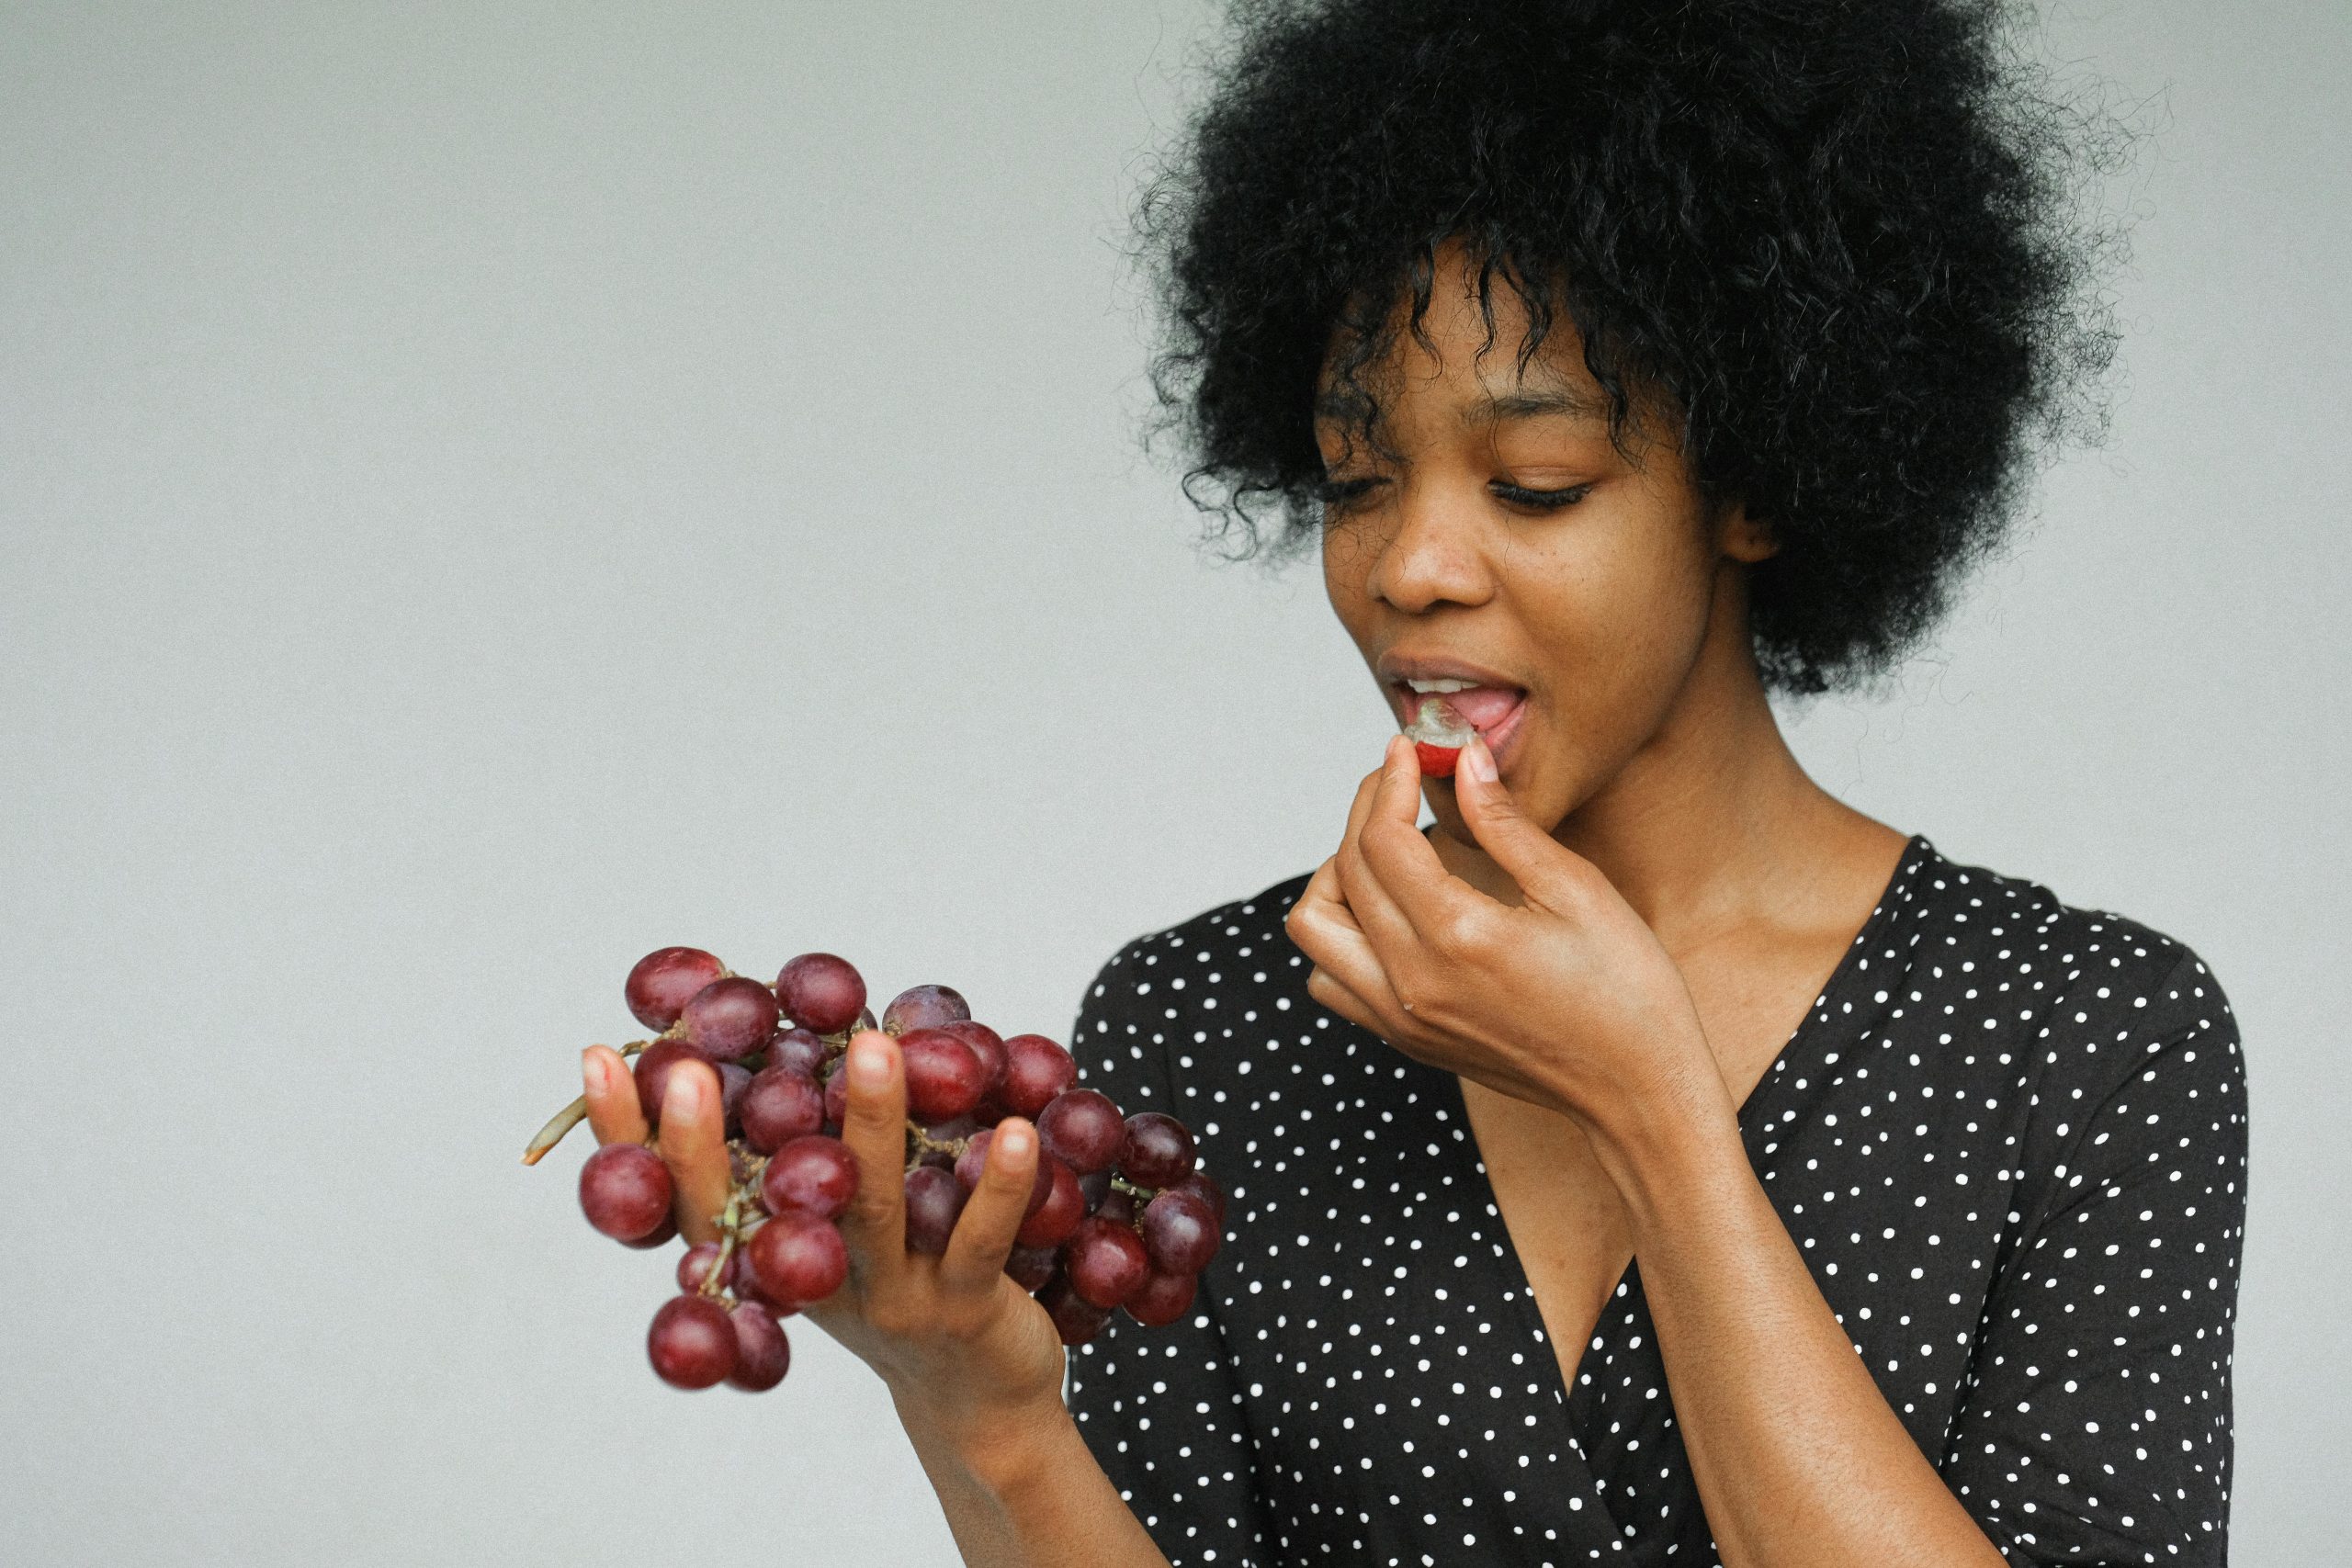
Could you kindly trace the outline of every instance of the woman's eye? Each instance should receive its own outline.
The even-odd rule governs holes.
[[[1377,478],[1359,478],[1345,479],[1326,479],[1317,485],[1316,494],[1320,504],[1328,510],[1341,510],[1359,499],[1381,482]]]
[[[1498,482],[1490,487],[1491,492],[1508,503],[1542,511],[1559,511],[1583,499],[1592,488],[1589,483],[1556,489],[1532,489]]]

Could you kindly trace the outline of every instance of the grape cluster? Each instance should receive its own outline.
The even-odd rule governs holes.
[[[669,1074],[685,1061],[707,1062],[720,1077],[732,1180],[716,1239],[686,1249],[676,1267],[679,1292],[654,1314],[647,1347],[656,1373],[679,1388],[771,1389],[786,1374],[790,1348],[779,1320],[831,1295],[846,1279],[849,1257],[836,1224],[857,1193],[861,1169],[839,1137],[847,1105],[843,1056],[852,1033],[876,1027],[861,974],[842,957],[816,952],[791,959],[771,985],[732,975],[708,952],[673,946],[649,954],[632,968],[624,993],[632,1014],[658,1037],[624,1046],[649,1124],[656,1125]],[[1077,1086],[1076,1062],[1057,1042],[1034,1033],[1003,1036],[976,1020],[956,989],[927,984],[899,993],[877,1024],[899,1042],[906,1083],[905,1238],[908,1250],[939,1256],[984,1168],[993,1127],[1007,1115],[1032,1119],[1040,1139],[1036,1179],[1004,1272],[1041,1303],[1065,1345],[1091,1340],[1120,1309],[1146,1325],[1170,1325],[1191,1311],[1198,1277],[1221,1243],[1226,1197],[1197,1164],[1193,1136],[1177,1119],[1152,1111],[1125,1117],[1106,1095]],[[646,1145],[616,1142],[595,1150],[580,1170],[579,1201],[594,1228],[634,1248],[654,1248],[676,1237],[673,1182],[662,1158]],[[533,1164],[585,1116],[584,1098],[553,1119],[525,1152]]]

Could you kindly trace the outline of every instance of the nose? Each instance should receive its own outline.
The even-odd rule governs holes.
[[[1400,484],[1389,518],[1391,526],[1372,562],[1367,590],[1371,596],[1407,615],[1419,615],[1444,604],[1476,606],[1493,597],[1494,584],[1485,552],[1479,500],[1448,495],[1442,487],[1425,481]]]

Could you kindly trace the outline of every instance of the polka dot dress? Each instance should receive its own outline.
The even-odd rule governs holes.
[[[1880,1390],[1967,1509],[2013,1563],[2222,1563],[2232,1452],[2229,1359],[2245,1201],[2245,1087],[2236,1029],[2225,997],[2193,952],[2128,919],[2065,907],[2041,886],[1953,863],[1915,836],[1879,905],[1739,1114],[1749,1160]],[[1306,998],[1307,965],[1282,928],[1305,876],[1128,945],[1100,974],[1074,1032],[1086,1079],[1130,1111],[1168,1110],[1200,1134],[1203,1162],[1230,1190],[1227,1238],[1186,1322],[1146,1330],[1124,1319],[1072,1356],[1069,1398],[1089,1446],[1172,1564],[1717,1563],[1634,1262],[1565,1379],[1492,1197],[1453,1076],[1416,1063]]]

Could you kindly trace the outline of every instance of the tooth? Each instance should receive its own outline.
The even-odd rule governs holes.
[[[1444,678],[1432,680],[1408,680],[1407,685],[1417,694],[1447,694],[1477,688],[1478,682],[1467,680]]]

